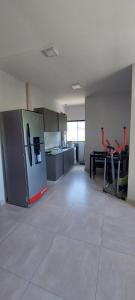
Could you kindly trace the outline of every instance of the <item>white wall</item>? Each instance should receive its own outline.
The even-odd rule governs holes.
[[[0,111],[9,110],[11,109],[26,108],[26,102],[25,89],[25,85],[24,83],[17,80],[13,77],[4,72],[0,71]],[[0,203],[3,203],[5,200],[4,181],[3,170],[3,162],[1,144],[1,139],[0,141]]]
[[[86,126],[85,156],[86,170],[90,169],[89,168],[89,155],[91,151],[96,150],[102,150],[101,141],[101,127],[104,127],[105,133],[105,138],[108,138],[112,143],[116,138],[121,144],[123,141],[123,126],[127,126],[128,130],[128,140],[129,138],[130,126],[131,104],[131,96],[128,92],[128,94],[118,95],[104,96],[100,96],[90,97],[86,98],[85,114]]]
[[[65,107],[65,111],[67,115],[67,119],[68,121],[79,120],[85,120],[85,106],[84,104],[82,105],[73,105],[67,106]]]
[[[31,85],[31,94],[32,106],[33,108],[38,107],[45,107],[52,110],[59,112],[64,112],[64,106],[62,105],[57,101],[51,98],[46,94],[44,90],[38,87],[33,85],[32,87]]]
[[[20,81],[16,79],[12,76],[2,71],[0,71],[0,111],[17,109],[22,108],[26,108],[26,98],[25,83]],[[46,107],[53,110],[60,111],[64,111],[63,106],[61,106],[58,102],[48,98],[43,90],[35,86],[31,86],[31,95],[32,107],[39,107],[41,106]],[[0,140],[0,192],[0,203],[3,203],[5,200],[4,186],[3,167],[3,162],[1,148],[1,138]]]
[[[20,108],[26,108],[26,100],[25,83],[2,71],[0,71],[0,111],[17,109]],[[64,106],[62,105],[57,101],[47,96],[44,90],[34,85],[30,85],[30,92],[32,104],[32,108],[39,107],[45,107],[59,112],[64,111]]]
[[[135,65],[133,65],[132,68],[132,85],[131,108],[131,118],[130,141],[130,147],[129,164],[129,169],[128,186],[128,199],[134,202],[135,204]]]
[[[25,84],[6,73],[2,71],[0,71],[0,111],[8,110],[13,109],[22,108],[26,108],[26,103],[25,88]]]

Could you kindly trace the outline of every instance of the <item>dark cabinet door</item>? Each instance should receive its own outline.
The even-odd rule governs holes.
[[[63,175],[64,170],[63,169],[63,153],[59,153],[61,154],[56,155],[56,180]]]
[[[63,114],[63,130],[66,131],[67,131],[67,115],[65,114]]]
[[[63,113],[60,113],[59,116],[59,131],[63,132],[62,133],[67,130],[67,115]]]
[[[56,155],[46,155],[47,169],[47,179],[50,180],[54,181],[56,180],[64,174],[68,172],[73,165],[74,163],[74,147]]]
[[[63,124],[62,113],[59,113],[59,131],[61,131],[62,133],[63,129]]]
[[[55,112],[47,109],[44,109],[44,115],[45,127],[45,131],[48,132],[54,132],[58,131],[58,113]]]
[[[74,148],[72,148],[64,152],[64,174],[68,172],[71,167],[73,166],[74,162]]]
[[[47,172],[47,178],[48,180],[55,181],[56,179],[56,158],[55,156],[47,155],[46,154],[46,158]]]
[[[66,114],[62,113],[60,113],[59,116],[59,130],[61,133],[61,140],[62,146],[64,143],[64,134],[66,130],[67,132],[67,118]]]
[[[63,175],[63,153],[59,153],[59,154],[52,156],[54,155],[46,155],[47,165],[47,179],[50,180],[55,181],[60,177]]]
[[[44,124],[44,131],[49,132],[55,132],[59,130],[58,117],[58,113],[48,109],[44,108],[35,108],[35,112],[36,111],[43,114]]]

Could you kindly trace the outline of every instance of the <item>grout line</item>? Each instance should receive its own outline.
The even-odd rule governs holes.
[[[68,300],[59,295],[51,291],[50,289],[41,287],[40,285],[36,283],[30,282],[30,284],[36,287],[41,289],[42,290],[47,292],[52,295],[53,295],[59,298],[58,300],[60,299],[61,300]],[[39,300],[40,300],[40,299],[39,298]]]
[[[17,222],[16,221],[14,226],[16,226],[1,240],[0,241],[0,247],[2,243],[3,244],[6,240],[7,239],[8,239],[11,234],[12,236],[12,232],[13,234],[14,232],[17,228],[18,224],[21,224]]]
[[[32,281],[31,281],[35,273],[41,264],[43,260],[47,257],[52,246],[53,242],[55,238],[55,236],[54,236],[51,243],[49,248],[45,256],[43,256],[39,263],[36,267],[32,274],[30,279],[26,279],[24,276],[19,274],[14,271],[12,271],[5,266],[1,266],[0,264],[0,269],[2,269],[10,273],[23,280],[29,283],[32,283]]]
[[[10,273],[23,280],[29,283],[32,283],[32,281],[31,281],[35,273],[41,264],[43,260],[47,257],[52,246],[53,242],[55,238],[55,236],[54,236],[51,243],[49,248],[45,256],[43,256],[39,263],[36,267],[32,274],[30,279],[26,279],[24,276],[19,274],[14,271],[12,271],[5,266],[0,266],[0,269],[2,269]]]
[[[115,253],[127,256],[132,258],[135,259],[135,255],[130,253],[122,252],[122,250],[115,250],[109,247],[103,245],[102,248],[103,249],[109,250]]]
[[[15,276],[16,277],[17,277],[22,280],[26,282],[27,283],[29,283],[29,280],[25,279],[22,275],[20,275],[15,272],[10,270],[6,267],[4,266],[0,266],[0,269],[6,271],[11,274]]]
[[[65,234],[63,234],[59,232],[57,232],[54,238],[55,239],[59,237],[62,237],[69,240],[74,241],[81,243],[85,245],[87,245],[88,248],[93,247],[99,248],[101,245],[98,245],[98,244],[86,241],[75,238],[72,238],[68,236]]]
[[[103,232],[104,222],[105,216],[103,216],[103,222],[101,228],[101,244],[99,250],[100,248],[99,252],[100,250],[99,257],[98,267],[97,276],[96,284],[95,295],[95,300],[97,299],[98,284],[99,283],[100,269],[101,260],[101,256],[102,252],[101,254],[102,249],[103,237]]]
[[[50,251],[53,245],[54,240],[56,236],[55,235],[54,233],[54,238],[53,236],[52,240],[50,244],[50,247],[49,247],[47,252],[43,258],[42,256],[42,258],[38,264],[36,268],[33,272],[31,276],[30,282],[32,283],[32,280],[36,272],[39,268],[43,261],[47,258]]]
[[[21,300],[24,296],[28,289],[30,285],[30,282],[28,282],[26,289],[25,289],[20,298],[20,299],[17,300]]]
[[[68,240],[75,241],[81,243],[90,248],[91,247],[95,247],[99,248],[97,267],[97,272],[95,280],[96,281],[95,294],[95,300],[97,299],[98,286],[100,278],[101,259],[102,257],[102,249],[110,250],[111,251],[115,253],[123,255],[134,258],[135,260],[135,255],[133,254],[126,253],[119,250],[118,251],[111,248],[112,247],[107,247],[103,245],[103,241],[104,229],[105,219],[110,217],[111,216],[106,216],[105,211],[107,203],[107,199],[103,197],[104,204],[103,207],[103,213],[99,212],[96,212],[96,208],[91,210],[91,214],[95,213],[94,214],[103,216],[103,218],[102,223],[100,227],[101,241],[100,245],[96,244],[96,241],[95,243],[86,241],[83,240],[70,237],[66,233],[66,232],[63,233],[59,231],[55,232],[46,226],[42,227],[38,227],[29,223],[26,222],[28,221],[19,221],[15,222],[14,228],[0,241],[0,245],[11,235],[16,231],[18,224],[22,224],[30,226],[35,229],[42,233],[48,232],[52,235],[52,239],[49,247],[47,252],[46,252],[45,256],[42,257],[39,263],[35,268],[32,275],[30,276],[30,280],[24,279],[23,275],[19,275],[14,272],[10,271],[8,268],[0,266],[0,269],[2,269],[25,281],[27,284],[26,290],[24,292],[20,300],[22,299],[30,284],[50,293],[58,297],[62,300],[67,300],[58,295],[56,295],[51,291],[45,288],[45,289],[39,285],[32,282],[33,278],[38,270],[43,261],[46,260],[50,252],[54,242],[56,238],[61,237],[62,237]],[[75,208],[76,204],[74,205],[73,203],[70,207],[62,206],[63,207],[50,203],[49,202],[49,198],[55,195],[54,193],[59,190],[62,184],[64,178],[69,179],[69,174],[67,174],[63,177],[59,179],[61,180],[55,184],[51,189],[50,187],[50,194],[46,197],[45,201],[47,200],[49,206],[56,207],[59,209],[67,210],[70,209],[72,214],[72,208]],[[79,205],[80,207],[89,208],[91,209],[91,207],[78,203],[77,206]],[[91,190],[98,193],[100,191],[97,191],[92,187],[91,186]],[[112,201],[113,203],[113,199],[112,197]],[[111,218],[115,218],[117,217],[113,217]],[[71,173],[72,175],[72,170]],[[66,187],[66,182],[65,185]]]
[[[28,281],[22,277],[17,275],[9,270],[5,268],[0,266],[0,269],[9,273],[10,274],[11,274],[16,277],[20,279],[21,280],[25,281],[26,282],[26,286],[23,292],[22,293],[22,294],[19,298],[18,300],[21,300],[23,297],[28,288],[29,284],[29,281]]]
[[[51,234],[54,235],[54,239],[58,236],[60,236],[68,239],[74,241],[81,242],[85,244],[89,247],[90,246],[100,247],[101,245],[101,243],[99,244],[95,242],[96,243],[92,242],[94,243],[87,241],[85,241],[81,239],[77,238],[73,238],[69,236],[64,231],[64,233],[60,231],[55,232],[46,226],[45,225],[43,230],[41,227],[36,227],[38,226],[25,222],[24,224],[21,220],[19,223],[20,224],[27,225],[33,228],[34,229],[35,229],[42,233],[46,233],[44,232],[46,231]]]
[[[102,249],[100,246],[100,251],[98,260],[98,264],[97,277],[96,282],[95,295],[95,300],[97,299],[97,294],[99,279],[100,271],[101,257],[101,249]]]
[[[39,264],[36,268],[36,270],[34,270],[33,274],[29,282],[32,284],[36,285],[41,288],[41,286],[37,284],[33,283],[33,281],[32,281],[34,276],[36,272],[39,268],[43,261],[46,260],[51,249],[55,239],[58,237],[63,237],[68,239],[72,241],[76,241],[85,244],[83,245],[87,245],[88,248],[92,247],[101,248],[98,246],[93,244],[89,244],[89,243],[83,241],[70,238],[69,238],[66,236],[64,236],[60,234],[56,234],[54,237],[50,246],[47,253],[44,258],[43,257]],[[51,290],[45,289],[43,287],[43,290],[45,290],[51,293],[52,293]],[[57,295],[56,296],[61,298],[60,295],[55,294]],[[67,300],[63,298],[62,298],[63,300]]]
[[[53,231],[45,226],[44,225],[44,229],[41,229],[43,228],[36,226],[38,225],[34,225],[30,223],[29,224],[26,220],[25,222],[21,221],[17,224],[21,225],[25,225],[37,230],[38,231],[41,233],[45,234],[47,232],[51,234],[55,234],[54,235],[57,233]]]

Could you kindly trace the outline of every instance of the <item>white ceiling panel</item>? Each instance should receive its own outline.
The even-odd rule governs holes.
[[[131,0],[67,0],[8,0],[0,0],[0,68],[25,81],[29,81],[42,87],[55,99],[60,99],[65,102],[82,99],[92,92],[94,86],[100,81],[114,74],[135,62],[135,36],[134,32],[135,24],[135,1]],[[45,58],[40,51],[51,46],[58,48],[60,56],[52,58]],[[79,81],[83,89],[79,91],[72,91],[71,85]],[[113,87],[119,90],[119,84]]]

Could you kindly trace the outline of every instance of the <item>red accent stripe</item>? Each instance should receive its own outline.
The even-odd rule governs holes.
[[[37,201],[44,193],[48,191],[48,187],[45,187],[44,189],[32,197],[28,200],[28,204],[30,205]]]

